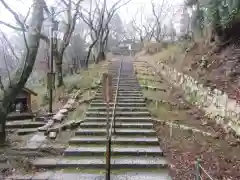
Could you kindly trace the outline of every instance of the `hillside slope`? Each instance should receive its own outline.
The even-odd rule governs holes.
[[[217,48],[213,45],[208,44],[204,44],[202,41],[197,43],[181,43],[170,45],[154,54],[147,54],[148,50],[145,49],[143,53],[150,55],[148,56],[165,63],[172,67],[176,68],[178,71],[183,72],[191,76],[197,80],[201,83],[208,87],[217,88],[227,93],[230,98],[237,99],[238,93],[238,88],[240,88],[240,79],[239,81],[240,73],[240,46],[233,44],[221,49]]]

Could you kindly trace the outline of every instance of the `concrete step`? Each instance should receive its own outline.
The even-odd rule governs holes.
[[[125,117],[123,116],[127,117],[125,116],[130,117],[150,117],[150,113],[147,111],[135,112],[119,111],[118,110],[115,112],[115,116],[118,116]],[[107,112],[92,111],[88,111],[87,113],[86,111],[86,116],[89,117],[102,117],[107,116]],[[111,117],[112,113],[113,112],[109,112],[110,117]]]
[[[95,169],[99,168],[104,169],[106,166],[106,161],[104,156],[83,156],[85,157],[73,158],[59,158],[61,159],[55,158],[39,158],[33,161],[33,165],[38,169],[43,168],[51,169],[60,168],[79,168],[90,169],[94,168]],[[125,169],[129,168],[133,169],[152,168],[166,168],[167,166],[167,162],[163,157],[145,156],[141,157],[141,156],[134,157],[136,156],[112,156],[111,159],[111,168],[114,169],[121,169],[125,168]]]
[[[123,100],[128,99],[126,100],[131,99],[133,99],[136,100],[134,99],[139,100],[144,100],[143,96],[118,96],[118,100]],[[95,96],[96,99],[102,99],[105,97],[101,96]]]
[[[134,83],[128,83],[130,84],[120,85],[119,83],[118,87],[121,88],[126,88],[127,89],[131,87],[137,88],[141,88],[142,87],[138,84]],[[114,84],[113,82],[112,87],[114,89],[118,88],[117,87],[117,84]],[[104,86],[99,87],[101,88]]]
[[[123,96],[130,97],[135,97],[133,96],[138,97],[143,97],[143,94],[141,93],[121,93],[123,92],[119,93],[118,94],[119,97]]]
[[[139,85],[138,81],[136,79],[134,80],[126,80],[120,79],[119,84],[120,85],[124,85],[122,86],[131,84],[138,85]],[[111,84],[116,85],[117,84],[117,80],[113,80],[113,83]]]
[[[36,128],[26,128],[24,129],[20,129],[16,130],[16,133],[19,135],[25,135],[37,132],[39,130]]]
[[[128,87],[129,86],[138,87],[141,85],[137,83],[139,82],[134,81],[136,82],[120,82],[118,85],[120,87]],[[113,87],[117,87],[117,83],[118,82],[113,82],[112,85]]]
[[[115,118],[116,122],[117,123],[126,122],[130,123],[128,122],[136,123],[140,123],[145,122],[143,123],[148,122],[146,123],[152,122],[152,121],[151,117],[117,117]],[[104,117],[87,117],[83,120],[89,122],[106,122],[106,119],[108,118]]]
[[[144,103],[117,103],[117,107],[146,107],[146,104]],[[90,107],[106,107],[106,103],[92,103],[91,102]],[[110,106],[113,106],[114,104],[115,103],[110,103]]]
[[[19,121],[24,120],[29,120],[34,118],[35,116],[35,114],[33,113],[20,113],[15,112],[8,114],[7,119],[7,121],[16,121],[21,120]]]
[[[134,83],[120,84],[116,85],[118,84],[113,83],[112,86],[113,89],[117,87],[118,86],[120,88],[131,88],[129,87],[134,88],[140,88],[141,87],[138,83],[137,85],[135,81]]]
[[[123,123],[115,122],[115,127],[118,128],[142,128],[149,129],[153,128],[153,123],[149,122],[145,123]],[[97,122],[99,121],[87,122],[88,121],[81,123],[80,127],[85,128],[101,128],[106,127],[106,122]]]
[[[143,94],[141,90],[139,91],[134,90],[126,91],[128,90],[124,90],[122,91],[118,91],[118,94]],[[103,89],[99,89],[96,93],[97,94],[102,94],[103,93]],[[114,89],[113,92],[114,94],[116,91],[116,89]]]
[[[121,88],[126,88],[126,89],[131,87],[135,88],[139,88],[142,87],[138,84],[134,83],[130,83],[126,84],[118,84],[118,87]],[[117,88],[117,84],[115,83],[113,83],[112,86],[113,89],[116,89]],[[99,86],[100,89],[104,87],[103,86]]]
[[[129,146],[121,145],[123,146],[117,145],[112,145],[111,151],[112,153],[112,155],[119,156],[117,155],[132,156],[148,156],[146,155],[154,156],[158,157],[163,156],[163,152],[158,145],[151,146],[149,145],[145,146],[139,145],[127,145]],[[94,145],[74,146],[70,146],[66,149],[64,151],[64,156],[92,156],[96,155],[97,156],[101,156],[105,154],[106,150],[106,145],[104,144],[102,145]]]
[[[115,144],[125,144],[142,145],[159,145],[158,139],[155,137],[150,137],[140,136],[136,137],[132,136],[114,136],[116,135],[112,136],[112,143]],[[104,136],[77,136],[70,139],[69,142],[70,145],[89,144],[106,144],[106,137]]]
[[[124,106],[126,107],[116,107],[116,111],[123,111],[127,112],[131,111],[130,112],[142,111],[146,112],[144,111],[148,111],[149,110],[145,107],[128,107]],[[91,111],[99,111],[103,112],[107,111],[107,107],[106,106],[104,107],[92,107],[88,108],[89,113]],[[109,109],[109,111],[112,111],[113,110],[113,106],[112,105]]]
[[[121,128],[117,128],[115,129],[116,133],[115,135],[122,135],[120,136],[131,135],[135,136],[139,135],[150,136],[156,136],[156,132],[152,129],[146,129],[134,128],[136,129],[131,128],[125,129]],[[106,135],[106,128],[98,129],[100,128],[79,128],[75,133],[76,136],[81,135]]]
[[[141,99],[120,99],[119,98],[118,103],[145,103],[145,99],[143,98]],[[103,103],[103,99],[95,99],[90,102],[94,103]]]
[[[35,128],[40,127],[45,125],[45,123],[43,122],[36,122],[29,120],[31,121],[27,120],[23,120],[19,121],[11,121],[6,123],[6,128],[11,129],[15,129],[16,127],[16,129],[20,128],[18,129],[23,128],[21,129],[26,128]]]
[[[132,94],[130,93],[135,94],[142,94],[142,93],[141,89],[140,91],[133,90],[127,91],[128,90],[124,90],[122,91],[118,91],[118,93],[127,94]]]
[[[138,93],[134,94],[136,93],[118,93],[118,97],[130,97],[128,98],[133,97],[143,97],[143,94]],[[95,97],[102,97],[103,95],[102,91],[101,93],[99,93],[95,94]],[[113,96],[115,96],[115,92],[113,92]]]
[[[139,90],[140,91],[141,90],[141,86],[127,85],[129,86],[119,86],[118,89],[121,90]],[[113,90],[116,90],[117,86],[112,86]]]
[[[86,170],[82,169],[78,170],[74,169],[70,172],[56,171],[52,172],[52,171],[43,172],[39,172],[31,175],[20,175],[10,176],[9,179],[7,178],[6,180],[58,180],[104,180],[106,179],[105,175],[103,171],[99,169],[92,172],[86,172]],[[129,171],[125,172],[124,170],[118,171],[120,170],[112,171],[111,177],[111,180],[171,180],[171,178],[166,170],[160,170],[150,171],[146,169],[142,170]]]

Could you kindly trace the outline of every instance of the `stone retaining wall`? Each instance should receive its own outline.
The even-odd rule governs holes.
[[[226,93],[221,91],[217,89],[212,90],[208,87],[205,87],[201,84],[191,77],[185,74],[179,72],[175,69],[157,61],[158,67],[156,69],[165,79],[169,81],[169,83],[178,88],[183,89],[186,100],[204,110],[209,117],[215,119],[218,124],[222,124],[225,129],[232,129],[236,134],[240,136],[240,105],[234,99],[230,99]]]

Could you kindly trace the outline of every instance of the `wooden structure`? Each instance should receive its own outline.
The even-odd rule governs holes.
[[[13,108],[12,106],[11,112],[15,112],[16,110],[16,105],[20,103],[21,103],[21,112],[32,112],[31,103],[31,97],[33,96],[37,96],[37,93],[36,93],[29,89],[25,87],[22,90],[17,96],[14,103],[13,104]]]

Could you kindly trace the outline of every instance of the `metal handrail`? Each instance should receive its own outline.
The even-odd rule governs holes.
[[[110,180],[111,164],[111,147],[112,135],[112,131],[114,128],[114,133],[116,132],[115,129],[115,112],[116,106],[118,99],[118,94],[119,84],[121,72],[122,65],[122,61],[121,60],[120,67],[118,73],[117,86],[115,92],[114,106],[113,107],[111,119],[110,128],[109,126],[105,127],[107,128],[107,136],[106,153],[106,180]],[[109,118],[107,118],[107,122],[108,120],[109,122]],[[109,107],[110,106],[106,107],[109,108]],[[106,123],[109,124],[108,122]]]
[[[200,163],[200,161],[201,160],[197,159],[196,164],[196,178],[194,179],[198,180],[202,180],[203,179],[202,174],[205,174],[206,175],[208,179],[213,180],[214,180],[210,175],[202,166]]]

